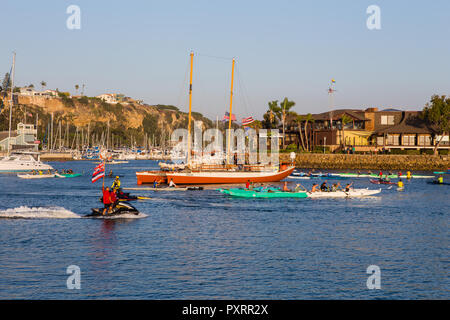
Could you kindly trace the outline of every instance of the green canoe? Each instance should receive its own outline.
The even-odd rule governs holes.
[[[63,178],[71,178],[80,176],[83,174],[78,173],[70,174],[66,174],[56,173],[57,176]]]
[[[220,192],[228,195],[236,197],[249,198],[307,198],[306,192],[286,192],[280,191],[264,192],[260,192],[252,190],[240,189],[219,189]]]

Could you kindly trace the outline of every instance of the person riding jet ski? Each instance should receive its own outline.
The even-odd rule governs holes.
[[[115,191],[119,190],[121,183],[119,177],[120,176],[116,176],[114,181],[111,187],[111,189],[115,190]]]

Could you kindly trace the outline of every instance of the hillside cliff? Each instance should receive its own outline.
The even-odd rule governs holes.
[[[155,145],[166,144],[172,131],[178,128],[187,128],[188,114],[180,111],[175,106],[159,105],[153,106],[134,103],[124,104],[109,104],[97,98],[87,97],[71,97],[63,96],[56,98],[51,98],[39,96],[18,96],[17,103],[14,107],[12,128],[16,128],[17,123],[22,122],[35,123],[38,118],[38,139],[42,140],[48,136],[48,129],[51,122],[51,116],[53,112],[53,134],[57,135],[59,124],[61,122],[62,137],[66,134],[68,125],[69,136],[67,140],[72,141],[77,129],[80,135],[82,130],[85,136],[89,129],[91,141],[97,142],[101,136],[105,136],[108,128],[108,122],[112,139],[123,145],[129,145],[132,141],[142,146],[146,140]],[[0,114],[0,130],[8,130],[9,107],[4,107]],[[193,112],[192,116],[193,120],[202,121],[204,129],[213,127],[212,121],[199,113]]]

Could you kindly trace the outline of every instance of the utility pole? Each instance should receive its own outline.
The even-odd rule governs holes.
[[[8,155],[10,154],[11,144],[11,132],[12,118],[13,98],[14,79],[15,69],[15,60],[16,54],[17,53],[13,52],[13,62],[11,76],[11,87],[10,106],[9,126],[8,143]]]
[[[50,143],[51,141],[50,146],[50,150],[52,150],[53,146],[53,117],[54,115],[52,111],[51,116],[51,136]]]

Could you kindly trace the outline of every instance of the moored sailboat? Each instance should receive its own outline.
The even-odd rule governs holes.
[[[254,182],[275,182],[280,181],[287,177],[293,172],[295,168],[284,164],[279,166],[267,165],[253,165],[229,164],[230,151],[232,112],[233,91],[234,71],[235,59],[232,60],[231,88],[229,120],[228,127],[227,151],[226,163],[222,164],[213,164],[195,163],[191,158],[192,153],[191,146],[191,138],[192,90],[193,60],[194,55],[191,51],[190,59],[189,107],[188,122],[188,134],[186,164],[184,169],[177,171],[171,169],[154,171],[146,171],[136,172],[137,180],[138,185],[157,182],[162,183],[167,183],[171,182],[184,185],[195,184],[221,184]]]

